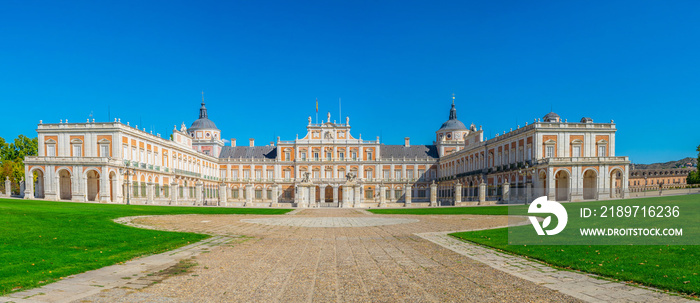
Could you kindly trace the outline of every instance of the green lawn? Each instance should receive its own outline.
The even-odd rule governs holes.
[[[119,263],[142,255],[159,253],[202,240],[209,236],[200,234],[169,232],[139,229],[114,223],[112,219],[126,216],[188,214],[283,214],[291,210],[281,209],[226,208],[202,207],[180,207],[79,203],[0,199],[0,295],[10,292],[34,287],[55,281],[63,277]]]
[[[451,235],[461,239],[496,248],[511,253],[527,256],[561,268],[573,269],[610,277],[625,281],[633,281],[640,284],[676,291],[696,296],[700,291],[700,246],[694,245],[508,245],[509,229],[504,228],[490,230],[456,233]],[[661,197],[601,202],[571,203],[565,206],[576,206],[585,204],[591,206],[612,203],[623,203],[633,205],[651,205],[672,202],[676,205],[681,205],[682,209],[696,209],[700,199],[700,195],[687,195],[685,196]],[[700,219],[696,212],[688,212],[684,220],[696,222]],[[683,231],[695,232],[697,230],[689,228]],[[531,228],[531,226],[510,228]]]

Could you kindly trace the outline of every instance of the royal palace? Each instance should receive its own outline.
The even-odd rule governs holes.
[[[342,123],[331,122],[330,113],[322,123],[314,123],[308,118],[305,135],[288,141],[277,139],[269,144],[257,145],[252,138],[243,147],[235,138],[225,145],[221,131],[209,117],[204,102],[199,110],[199,118],[189,126],[174,127],[168,139],[117,121],[105,123],[90,121],[83,123],[38,123],[39,155],[25,158],[25,181],[24,197],[35,199],[166,205],[205,205],[247,207],[399,207],[531,202],[537,196],[546,195],[558,201],[571,201],[622,198],[626,197],[629,174],[629,159],[615,154],[615,123],[595,123],[585,116],[578,122],[569,122],[552,112],[487,140],[480,126],[466,126],[459,120],[453,98],[448,120],[435,131],[435,141],[429,145],[413,145],[407,136],[403,145],[383,145],[378,138],[367,140],[352,134],[349,117]]]

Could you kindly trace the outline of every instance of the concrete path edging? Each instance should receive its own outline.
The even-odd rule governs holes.
[[[608,280],[593,274],[562,270],[557,269],[541,263],[518,256],[496,251],[495,249],[465,242],[448,235],[448,234],[461,231],[444,232],[416,233],[415,235],[467,257],[509,274],[538,284],[545,287],[588,302],[694,302],[677,295],[668,294],[653,288],[630,285],[626,283]]]

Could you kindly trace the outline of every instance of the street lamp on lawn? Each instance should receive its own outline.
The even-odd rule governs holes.
[[[120,168],[119,170],[121,175],[122,173],[125,177],[124,182],[126,189],[127,199],[127,203],[125,204],[129,205],[130,203],[130,191],[131,191],[129,187],[130,183],[129,177],[133,175],[133,170],[127,169],[129,168],[123,169]]]

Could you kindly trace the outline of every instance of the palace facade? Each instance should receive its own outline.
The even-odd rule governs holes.
[[[576,123],[564,121],[554,113],[487,140],[480,126],[467,127],[458,120],[453,98],[448,120],[435,132],[435,142],[430,145],[413,145],[407,136],[403,145],[384,145],[378,138],[366,140],[352,134],[349,117],[342,123],[331,122],[330,112],[323,123],[313,123],[309,116],[304,137],[260,145],[250,138],[247,146],[239,146],[235,138],[226,146],[221,132],[209,118],[205,104],[201,104],[199,118],[188,127],[184,124],[173,128],[171,137],[167,139],[120,122],[97,123],[93,120],[82,123],[39,123],[37,130],[39,145],[38,156],[25,158],[25,180],[36,180],[27,184],[24,197],[37,199],[171,205],[203,205],[271,207],[400,207],[525,202],[543,194],[560,201],[625,198],[628,182],[628,158],[615,155],[615,123],[595,123],[588,117]]]

